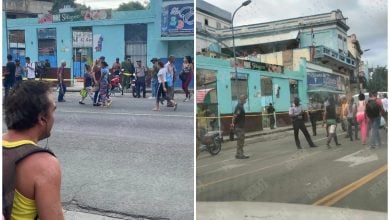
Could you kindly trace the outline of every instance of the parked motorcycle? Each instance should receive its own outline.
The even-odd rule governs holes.
[[[219,131],[210,131],[206,133],[200,132],[200,135],[198,139],[196,140],[200,142],[200,152],[204,151],[208,151],[213,156],[218,154],[221,150],[221,145],[222,139]]]

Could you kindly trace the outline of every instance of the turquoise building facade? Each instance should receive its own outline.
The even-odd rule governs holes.
[[[236,93],[247,95],[247,101],[245,105],[246,115],[246,126],[248,131],[262,130],[267,106],[272,103],[277,112],[277,125],[282,126],[290,124],[290,120],[288,116],[288,112],[294,97],[300,97],[303,108],[307,109],[308,100],[307,91],[307,87],[306,60],[301,58],[299,71],[291,71],[287,70],[279,73],[242,68],[237,68],[238,80],[242,82],[237,84],[234,69],[230,64],[230,60],[212,58],[199,55],[197,58],[196,72],[197,70],[197,92],[199,92],[197,99],[198,112],[205,110],[213,114],[206,114],[209,116],[216,117],[219,129],[225,133],[228,132],[231,121],[232,114],[237,103]],[[270,82],[268,86],[272,85],[271,90],[265,91],[265,81]],[[234,89],[239,85],[243,88]]]
[[[24,65],[26,55],[34,62],[49,59],[51,67],[58,67],[62,60],[67,61],[67,67],[71,68],[71,77],[75,78],[82,75],[84,62],[90,64],[101,56],[105,56],[110,67],[118,57],[122,62],[126,55],[130,55],[133,63],[137,60],[142,60],[142,64],[148,67],[152,65],[150,61],[154,56],[166,62],[168,56],[173,55],[177,58],[175,63],[176,69],[181,72],[183,56],[193,56],[194,52],[193,15],[193,1],[174,1],[154,0],[149,10],[123,11],[106,11],[109,15],[107,19],[95,20],[85,20],[39,23],[38,18],[9,19],[5,21],[5,15],[3,11],[3,64],[6,63],[7,50],[4,48],[10,48],[9,52],[20,59]],[[162,23],[166,15],[165,11],[174,7],[187,7],[186,14],[176,16],[185,16],[185,24],[186,32],[177,31],[170,35],[163,32]],[[18,31],[21,33],[18,40],[13,40],[11,35],[15,35]],[[87,38],[86,42],[79,41],[76,37]],[[179,79],[174,86],[180,87]],[[46,53],[46,49],[48,56],[44,56]]]

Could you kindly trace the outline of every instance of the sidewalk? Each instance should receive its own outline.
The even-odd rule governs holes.
[[[292,124],[288,126],[278,127],[274,129],[270,129],[269,127],[265,128],[264,127],[262,131],[246,132],[245,135],[245,144],[251,144],[261,142],[267,140],[277,139],[278,138],[277,134],[281,134],[288,131],[293,131],[293,129]],[[227,149],[236,148],[236,140],[237,142],[236,135],[234,141],[230,141],[229,139],[229,135],[224,135],[223,138],[222,147],[223,149]],[[307,129],[310,135],[312,135],[311,124],[312,123],[308,122],[306,123],[305,124]],[[319,125],[321,125],[321,122],[317,122],[317,129],[320,129]],[[292,141],[294,141],[293,138],[294,138],[292,135]]]
[[[80,92],[80,91],[83,87],[83,82],[75,82],[74,86],[68,87],[67,88],[67,92]],[[175,89],[175,93],[182,94],[184,94],[184,92],[181,88],[177,87]],[[151,93],[151,88],[146,88],[146,93]],[[124,93],[130,93],[131,90],[130,89],[126,89],[125,88]],[[194,94],[194,90],[193,89],[189,89],[190,93],[193,94]]]

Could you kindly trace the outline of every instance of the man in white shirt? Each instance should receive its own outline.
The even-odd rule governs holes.
[[[27,79],[30,80],[35,80],[36,75],[35,74],[35,63],[31,63],[29,57],[26,57],[26,66],[25,70],[27,74]]]

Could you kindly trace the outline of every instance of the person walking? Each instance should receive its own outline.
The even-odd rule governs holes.
[[[231,129],[233,129],[237,137],[237,149],[235,157],[237,159],[248,159],[249,157],[250,156],[244,154],[244,149],[243,151],[245,140],[245,112],[244,105],[246,102],[246,96],[242,94],[239,98],[239,101],[235,108],[231,124]]]
[[[313,137],[317,135],[316,130],[317,121],[318,115],[318,110],[316,104],[315,104],[313,99],[311,97],[310,102],[310,104],[308,113],[310,121],[312,128]]]
[[[325,111],[324,113],[323,122],[322,126],[324,127],[325,122],[328,128],[328,136],[326,144],[328,148],[331,148],[330,143],[333,138],[337,146],[341,145],[338,141],[336,130],[337,130],[337,120],[336,107],[335,102],[333,97],[329,97],[328,102],[329,100],[329,105],[327,106]]]
[[[360,93],[358,97],[359,100],[357,105],[357,109],[356,120],[360,127],[360,136],[361,144],[365,145],[366,143],[368,128],[368,124],[369,120],[366,115],[365,110],[366,112],[366,106],[365,95],[362,93]]]
[[[304,112],[301,105],[300,104],[300,99],[296,96],[294,99],[294,104],[289,110],[289,115],[292,120],[293,127],[294,133],[294,137],[296,146],[298,149],[302,149],[299,138],[299,130],[301,130],[305,137],[310,147],[318,147],[313,142],[310,136],[304,123]]]
[[[23,79],[24,69],[20,64],[20,60],[18,59],[16,59],[15,62],[16,67],[15,72],[15,84],[16,86],[21,83]]]
[[[84,86],[83,88],[86,92],[85,96],[82,96],[80,102],[79,100],[79,104],[85,104],[84,102],[85,98],[90,97],[93,103],[93,94],[92,90],[93,78],[91,68],[88,64],[85,64],[84,81]]]
[[[166,79],[167,71],[165,67],[164,69],[164,65],[162,62],[158,62],[159,71],[157,75],[158,77],[158,88],[156,100],[156,105],[153,111],[161,111],[160,107],[159,104],[160,106],[161,97],[165,99],[169,103],[173,106],[174,106],[174,111],[176,111],[177,107],[177,103],[168,96],[166,95],[167,89],[167,84]]]
[[[355,140],[358,140],[358,125],[356,121],[357,107],[358,106],[354,103],[354,99],[352,98],[351,98],[347,107],[347,112],[348,130],[348,135],[351,141],[353,141],[353,136],[352,127],[354,127],[355,135]]]
[[[5,70],[5,73],[3,74],[4,78],[3,82],[4,90],[4,100],[7,98],[9,93],[10,89],[14,87],[15,79],[16,64],[12,61],[12,55],[8,54],[10,55],[7,55],[7,62]]]
[[[383,116],[385,120],[385,128],[387,131],[388,123],[388,100],[386,92],[385,94],[383,94],[382,102],[383,108]]]
[[[101,74],[101,78],[99,82],[99,92],[103,107],[110,107],[112,103],[111,100],[108,99],[108,90],[109,84],[108,79],[109,81],[109,75],[108,64],[104,61],[102,61],[101,64],[101,71],[100,69]]]
[[[365,111],[366,114],[369,119],[369,127],[371,128],[370,141],[370,148],[373,148],[381,146],[381,142],[379,130],[381,117],[381,114],[383,110],[382,104],[380,99],[377,99],[377,92],[370,92],[369,95],[370,97],[367,103]]]
[[[191,95],[188,89],[190,83],[193,77],[194,67],[193,65],[191,56],[185,56],[183,60],[182,72],[180,74],[180,78],[182,81],[182,88],[186,95],[186,97],[184,100],[184,102],[186,102],[190,100]]]
[[[270,123],[270,129],[274,129],[275,124],[275,120],[274,115],[275,110],[272,104],[273,103],[269,103],[269,106],[267,108],[267,112]]]
[[[146,76],[148,72],[146,68],[146,67],[143,66],[141,60],[137,60],[137,65],[135,68],[136,84],[136,88],[137,98],[140,98],[141,86],[142,88],[143,99],[144,98],[146,98]]]
[[[153,58],[149,61],[151,61],[153,65],[150,71],[151,75],[151,90],[152,96],[148,98],[152,99],[155,99],[157,96],[158,83],[158,79],[157,74],[159,70],[158,64],[158,60],[157,58]]]
[[[57,76],[59,90],[58,97],[58,102],[65,102],[66,100],[64,98],[65,94],[67,90],[64,78],[64,71],[66,64],[66,62],[65,61],[61,61],[61,66],[59,69],[58,67]]]
[[[168,62],[165,65],[165,67],[167,71],[167,77],[166,75],[167,83],[167,96],[171,98],[169,99],[174,99],[174,84],[176,77],[176,69],[174,65],[175,61],[175,57],[172,55],[171,54],[168,58]],[[173,107],[168,104],[166,105],[169,107]]]
[[[38,146],[38,142],[46,138],[50,137],[52,128],[54,123],[54,112],[56,108],[56,104],[52,93],[50,84],[44,81],[27,81],[22,83],[9,93],[9,97],[13,97],[6,100],[4,110],[4,120],[7,127],[7,131],[3,135],[2,147],[3,151],[3,189],[2,194],[3,214],[6,220],[29,219],[38,219],[63,220],[64,216],[61,201],[61,168],[59,160],[55,157],[54,153],[48,149]]]
[[[94,92],[93,106],[99,106],[101,105],[99,101],[100,100],[99,96],[100,90],[101,70],[101,64],[99,60],[95,60],[95,62],[92,68],[93,87],[92,91]]]
[[[27,74],[27,80],[35,80],[36,76],[35,71],[35,63],[31,63],[30,57],[26,57],[26,64],[25,71]]]

